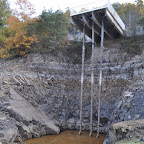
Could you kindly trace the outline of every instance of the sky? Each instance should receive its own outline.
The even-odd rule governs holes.
[[[54,10],[54,11],[59,9],[63,11],[66,11],[66,8],[70,7],[68,8],[70,8],[86,4],[99,1],[101,0],[29,0],[34,6],[36,10],[36,15],[37,15],[41,14],[42,10],[46,9],[47,10],[51,9]],[[112,3],[117,2],[122,3],[131,2],[129,3],[133,3],[136,1],[134,0],[108,0]],[[15,7],[15,1],[17,0],[8,0],[9,4],[10,2],[10,6],[13,10]]]

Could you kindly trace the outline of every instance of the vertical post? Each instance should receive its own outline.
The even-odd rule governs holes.
[[[90,132],[89,136],[93,135],[92,134],[92,129],[93,115],[93,96],[94,82],[94,21],[92,21],[92,49],[91,64],[91,107],[90,122]]]
[[[131,18],[132,20],[131,12],[129,12],[129,27],[131,27]]]
[[[99,84],[99,97],[98,112],[98,121],[97,130],[97,134],[96,138],[100,137],[99,136],[100,126],[100,118],[101,104],[101,96],[102,82],[102,69],[103,55],[103,48],[104,34],[104,16],[102,16],[102,20],[101,35],[101,47],[100,62],[100,69]]]
[[[82,111],[83,105],[82,107],[83,97],[83,89],[84,75],[84,66],[85,52],[85,24],[83,24],[83,40],[82,53],[82,65],[81,78],[81,90],[80,103],[80,129],[79,134],[81,134],[82,128]]]

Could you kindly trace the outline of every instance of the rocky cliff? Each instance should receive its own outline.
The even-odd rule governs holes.
[[[79,129],[79,104],[80,88],[81,68],[81,64],[74,64],[64,55],[53,56],[49,54],[31,54],[26,58],[21,58],[7,61],[1,60],[0,63],[0,84],[0,126],[1,132],[0,136],[2,141],[9,143],[15,141],[16,136],[20,136],[23,140],[48,134],[57,134],[60,130],[71,129]],[[102,106],[101,113],[101,132],[106,132],[111,124],[121,121],[144,118],[142,106],[144,105],[143,99],[144,97],[144,54],[143,50],[140,55],[134,55],[126,53],[123,49],[123,45],[118,41],[109,41],[105,43],[104,53],[103,70]],[[91,76],[90,72],[91,70],[90,59],[87,59],[85,66],[83,113],[83,130],[89,130],[90,114],[90,84]],[[95,48],[95,67],[94,72],[95,76],[93,118],[93,129],[96,130],[97,124],[98,91],[99,63],[99,59],[100,47]]]

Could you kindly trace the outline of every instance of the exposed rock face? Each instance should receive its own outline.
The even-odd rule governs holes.
[[[114,124],[111,126],[109,131],[110,141],[111,144],[115,144],[118,141],[122,139],[126,139],[125,138],[129,141],[131,140],[129,139],[137,139],[137,143],[138,141],[140,142],[143,137],[144,133],[144,119],[140,119],[142,120],[133,120],[122,122],[121,122]]]
[[[135,93],[129,92],[124,93],[123,97],[119,98],[115,105],[115,108],[111,116],[111,119],[113,123],[119,122],[122,121],[133,120],[140,119],[144,118],[144,111],[143,107],[144,103],[143,98],[144,100],[144,89],[140,89],[142,90],[135,91]]]
[[[1,122],[1,126],[0,124],[1,131],[4,135],[4,137],[7,141],[8,143],[14,141],[16,137],[20,135],[21,136],[23,140],[35,137],[40,137],[41,135],[52,134],[57,134],[59,133],[59,129],[49,117],[42,111],[37,107],[32,105],[31,103],[16,92],[13,87],[8,87],[2,92],[1,101],[1,106],[0,104],[1,114],[0,118]]]
[[[59,129],[54,123],[54,121],[48,116],[39,108],[37,103],[31,103],[27,97],[30,94],[25,91],[25,85],[27,88],[31,86],[29,83],[29,79],[32,75],[32,73],[31,73],[29,78],[25,78],[26,71],[22,71],[18,68],[17,67],[16,62],[15,65],[14,65],[10,63],[8,64],[11,68],[11,70],[7,68],[6,69],[8,70],[1,69],[1,79],[0,108],[1,113],[0,118],[0,127],[1,131],[4,136],[2,137],[0,141],[3,142],[5,138],[5,143],[10,143],[14,141],[16,137],[20,135],[23,140],[29,139],[35,137],[39,137],[43,135],[50,134],[58,134],[60,130]],[[22,90],[19,89],[23,88]],[[16,90],[18,89],[21,91]],[[24,94],[27,93],[27,95]],[[25,95],[25,97],[22,96]]]
[[[61,130],[68,129],[79,129],[79,107],[80,85],[81,65],[67,63],[67,60],[60,57],[55,57],[48,55],[32,54],[26,58],[9,61],[1,61],[0,69],[1,67],[0,76],[1,80],[0,95],[0,129],[4,135],[2,138],[7,140],[7,142],[14,141],[17,135],[20,135],[23,140],[47,134],[55,134],[59,133],[59,127]],[[101,115],[101,132],[106,132],[111,124],[125,120],[144,118],[142,107],[143,103],[144,77],[143,63],[144,64],[143,58],[144,54],[140,56],[131,57],[128,55],[122,53],[121,48],[119,44],[113,43],[115,44],[111,44],[111,48],[106,47],[104,53],[103,76],[102,102]],[[91,83],[90,66],[89,61],[87,61],[85,67],[84,95],[83,104],[83,130],[89,130],[90,114],[90,89]],[[97,118],[98,96],[99,58],[99,48],[97,48],[95,53],[96,57],[95,62],[96,62],[94,71],[95,75],[94,98],[93,121],[93,129],[97,130]]]

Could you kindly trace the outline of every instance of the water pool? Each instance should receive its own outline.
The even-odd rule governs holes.
[[[58,135],[51,135],[43,136],[39,138],[36,138],[25,141],[24,144],[103,144],[104,138],[105,140],[105,135],[100,135],[100,136],[97,140],[96,137],[96,132],[95,134],[94,132],[92,137],[87,136],[89,135],[89,132],[82,132],[82,134],[80,135],[78,135],[78,131],[69,130],[67,131],[62,132]]]

